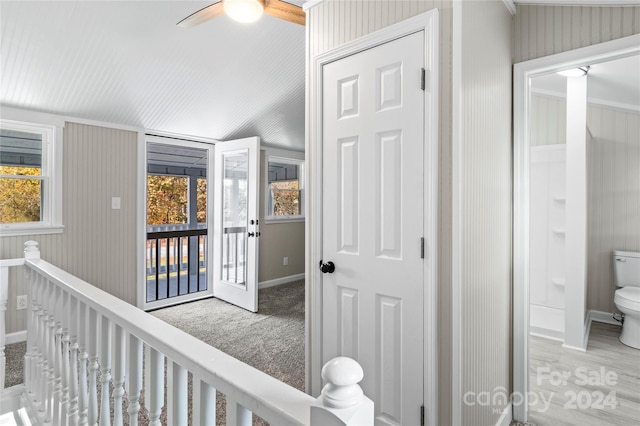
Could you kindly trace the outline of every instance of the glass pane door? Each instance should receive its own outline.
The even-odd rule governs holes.
[[[242,286],[246,286],[248,223],[247,207],[248,191],[248,151],[223,154],[224,181],[223,200],[223,232],[222,245],[223,263],[221,272],[223,281],[236,284]]]

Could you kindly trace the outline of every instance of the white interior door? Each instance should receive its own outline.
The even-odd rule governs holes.
[[[258,136],[239,140],[220,142],[215,145],[214,214],[214,268],[213,291],[214,296],[253,312],[257,312],[258,304],[258,245],[259,232],[258,213],[259,191],[259,150],[260,141]]]
[[[375,402],[376,424],[391,425],[420,425],[420,408],[423,402],[424,272],[421,245],[424,223],[424,94],[420,83],[424,57],[424,32],[418,32],[323,66],[323,260],[326,272],[322,276],[322,335],[323,363],[336,356],[343,355],[356,359],[364,369],[363,391]],[[335,265],[335,272],[330,273],[329,261]]]

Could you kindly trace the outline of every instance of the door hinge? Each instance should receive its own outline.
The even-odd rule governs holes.
[[[420,240],[421,247],[420,254],[420,258],[423,259],[424,259],[425,251],[424,242],[424,238],[423,236]]]
[[[426,83],[426,72],[425,68],[422,68],[421,71],[421,88],[424,92],[425,91]]]
[[[424,406],[421,406],[420,409],[420,425],[423,426],[424,426],[425,422],[424,420],[425,416],[425,413]]]

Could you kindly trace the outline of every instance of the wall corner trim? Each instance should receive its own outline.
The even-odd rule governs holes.
[[[296,274],[275,279],[260,282],[258,284],[258,289],[262,289],[280,285],[288,283],[305,279],[305,273]]]
[[[503,2],[506,7],[511,14],[511,15],[515,15],[517,10],[516,7],[516,6],[513,0],[503,0]]]

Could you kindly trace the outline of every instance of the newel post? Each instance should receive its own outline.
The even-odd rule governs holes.
[[[331,360],[324,365],[321,375],[323,380],[327,382],[320,395],[310,408],[310,426],[362,426],[374,424],[374,406],[373,401],[366,397],[358,384],[364,377],[362,368],[355,360],[345,357],[338,357]]]

